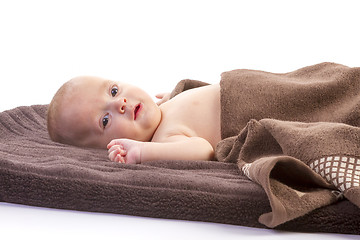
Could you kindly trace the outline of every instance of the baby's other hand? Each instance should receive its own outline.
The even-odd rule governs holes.
[[[108,155],[110,160],[115,162],[133,164],[141,163],[141,151],[143,144],[143,142],[131,140],[129,139],[113,139],[107,146],[109,155]]]
[[[157,105],[160,105],[165,102],[169,100],[170,98],[170,93],[158,93],[160,94],[156,94],[156,98],[160,99],[157,103]]]

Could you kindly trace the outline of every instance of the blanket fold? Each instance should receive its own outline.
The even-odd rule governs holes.
[[[331,204],[338,200],[340,191],[348,199],[359,207],[359,187],[360,173],[359,146],[360,128],[338,123],[307,123],[289,122],[270,119],[264,119],[259,121],[254,120],[250,121],[245,130],[235,139],[220,142],[218,148],[222,155],[217,155],[219,160],[224,161],[236,162],[245,175],[262,186],[267,194],[273,212],[261,215],[259,221],[269,227],[273,227],[305,214],[317,208]],[[271,152],[272,146],[276,146],[273,152]],[[227,157],[223,152],[228,152]],[[245,131],[247,136],[243,137]]]
[[[360,68],[350,68],[342,65],[331,63],[323,63],[283,74],[278,74],[249,70],[236,70],[223,73],[221,83],[221,106],[222,134],[223,140],[217,145],[216,156],[219,161],[236,163],[246,176],[263,187],[269,199],[272,211],[259,217],[259,221],[269,227],[275,227],[290,220],[304,215],[313,210],[333,203],[343,195],[354,204],[359,207],[360,191],[359,185],[360,181],[360,114]]]

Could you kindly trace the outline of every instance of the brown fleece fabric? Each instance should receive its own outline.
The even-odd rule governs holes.
[[[329,186],[323,179],[308,169],[327,168],[324,158],[329,162],[338,162],[338,170],[335,175],[324,173],[339,180],[343,171],[355,170],[353,164],[358,157],[357,153],[353,148],[357,135],[346,125],[336,123],[323,133],[323,123],[316,123],[310,127],[305,123],[296,123],[263,118],[276,118],[271,116],[266,116],[243,123],[219,144],[217,155],[221,161],[163,161],[137,165],[118,164],[108,160],[107,151],[82,148],[52,142],[47,135],[45,115],[47,104],[14,108],[0,113],[0,200],[6,202],[54,208],[123,214],[152,217],[214,222],[264,228],[258,221],[274,223],[284,222],[275,229],[309,232],[323,232],[360,234],[360,212],[356,202],[358,194],[355,188],[346,186],[343,200],[334,202],[332,190],[339,189],[340,185]],[[178,90],[201,86],[206,83],[182,81]],[[319,149],[316,145],[330,135],[336,138],[330,145],[322,144]],[[336,148],[338,142],[343,142],[348,152],[341,151],[342,147]],[[344,157],[348,159],[344,167],[338,160]],[[313,129],[317,134],[308,138],[307,133]],[[346,119],[355,119],[355,113]],[[311,81],[316,75],[308,74]],[[337,102],[327,98],[328,103]],[[245,118],[235,118],[245,122]],[[293,202],[294,197],[301,201]],[[356,100],[352,109],[356,109]],[[279,218],[278,214],[287,216]]]
[[[317,208],[334,203],[343,195],[354,204],[360,207],[359,199],[360,195],[360,128],[344,124],[323,122],[311,123],[288,122],[271,119],[263,119],[259,121],[251,120],[244,131],[235,139],[236,144],[229,141],[219,143],[218,150],[230,152],[228,160],[218,155],[219,159],[235,161],[246,176],[263,187],[269,199],[272,211],[261,216],[259,221],[269,227],[274,227],[285,222],[303,215]],[[278,148],[272,148],[276,151],[271,152],[271,148],[266,148],[278,144]],[[263,145],[262,149],[257,146]],[[356,211],[360,211],[359,207]]]
[[[251,179],[261,185],[267,194],[272,208],[271,212],[261,216],[259,221],[269,227],[275,227],[285,222],[303,215],[317,208],[334,203],[342,194],[353,203],[360,207],[360,129],[360,100],[360,68],[350,68],[342,65],[331,63],[324,63],[307,67],[285,74],[278,74],[247,70],[235,70],[223,73],[221,81],[221,104],[222,136],[224,140],[217,147],[217,160],[228,162],[236,162],[241,170]]]

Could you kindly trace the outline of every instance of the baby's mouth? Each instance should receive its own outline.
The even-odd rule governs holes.
[[[142,109],[142,106],[139,102],[139,104],[135,106],[134,111],[134,120],[136,120],[141,109]]]

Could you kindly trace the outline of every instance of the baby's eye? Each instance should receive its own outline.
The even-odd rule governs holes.
[[[109,117],[107,114],[102,120],[103,127],[105,128],[108,123],[109,119]]]
[[[112,97],[115,97],[118,92],[118,87],[114,86],[113,88],[112,86],[111,93]]]

